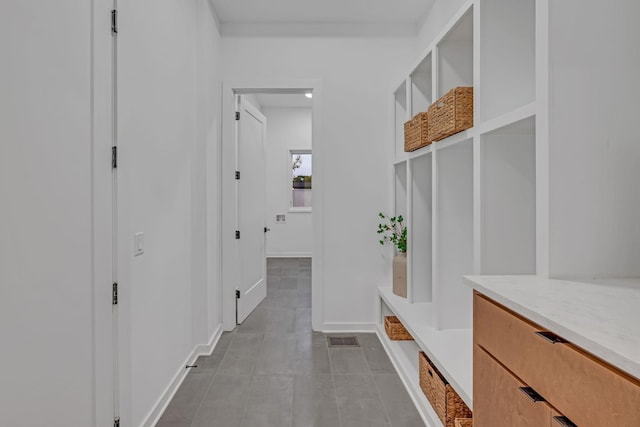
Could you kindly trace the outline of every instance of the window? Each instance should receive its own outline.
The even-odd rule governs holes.
[[[290,205],[293,211],[310,211],[312,204],[312,157],[311,150],[290,150],[291,170],[291,199]]]

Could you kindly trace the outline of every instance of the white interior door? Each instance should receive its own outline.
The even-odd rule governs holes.
[[[110,290],[109,163],[109,133],[105,126],[104,70],[108,68],[109,17],[110,9],[104,10],[105,2],[32,0],[28,2],[3,0],[0,18],[0,156],[0,334],[2,341],[0,356],[0,426],[82,426],[103,427],[112,426],[110,348]]]
[[[241,324],[266,296],[266,273],[265,228],[266,195],[265,186],[266,173],[264,147],[266,132],[266,118],[256,109],[241,98],[239,109],[240,113],[237,127],[238,131],[237,139],[238,169],[240,173],[240,178],[237,182],[238,199],[237,221],[240,234],[238,242],[238,274],[237,323]]]

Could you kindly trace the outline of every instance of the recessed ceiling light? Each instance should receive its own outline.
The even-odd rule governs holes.
[[[305,97],[310,98],[310,100],[313,96],[314,95],[310,92],[306,93],[305,92]]]

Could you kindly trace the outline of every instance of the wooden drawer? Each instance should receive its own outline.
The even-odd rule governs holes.
[[[551,427],[552,410],[548,404],[543,401],[534,401],[520,389],[527,387],[498,363],[486,352],[478,346],[474,346],[474,408],[473,427]]]
[[[476,293],[474,297],[474,343],[485,349],[525,383],[532,387],[555,407],[580,427],[638,427],[640,423],[640,382],[611,367],[569,343],[564,342],[552,343],[537,333],[548,332]]]
[[[577,427],[570,419],[554,410],[552,410],[551,413],[551,417],[550,426],[553,427]]]

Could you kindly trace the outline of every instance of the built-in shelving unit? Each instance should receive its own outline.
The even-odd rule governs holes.
[[[462,284],[464,275],[513,275],[510,283],[532,283],[537,280],[640,276],[640,229],[637,224],[640,211],[637,129],[640,58],[628,55],[640,33],[630,11],[640,12],[638,1],[622,0],[623,8],[585,7],[577,0],[554,2],[550,0],[466,0],[401,80],[388,90],[393,94],[395,130],[391,162],[395,182],[391,208],[406,217],[408,229],[407,271],[407,298],[396,297],[386,282],[378,290],[378,333],[429,427],[442,426],[419,389],[417,353],[423,350],[472,410],[472,289]],[[474,127],[409,153],[403,152],[403,124],[456,86],[474,86]],[[388,341],[383,329],[384,315],[396,315],[416,340],[405,342]],[[594,60],[593,52],[607,52],[604,58]]]
[[[401,81],[393,87],[395,139],[393,143],[394,210],[405,217],[408,228],[408,298],[397,297],[386,284],[378,289],[379,303],[378,332],[427,425],[434,427],[442,425],[419,387],[418,352],[423,350],[471,409],[472,404],[472,290],[463,283],[463,276],[471,274],[536,274],[536,113],[536,0],[513,2],[509,0],[482,1],[468,0]],[[428,108],[435,100],[457,86],[474,86],[474,127],[410,153],[403,152],[403,123]],[[390,341],[384,331],[384,315],[396,315],[414,337],[415,341]]]

